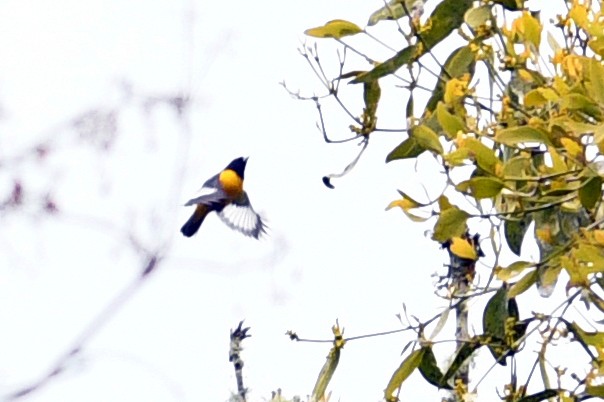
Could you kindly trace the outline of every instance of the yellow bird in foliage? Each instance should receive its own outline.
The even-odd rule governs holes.
[[[230,162],[226,168],[205,182],[202,188],[203,195],[190,199],[184,206],[195,206],[195,210],[191,216],[181,228],[181,233],[187,237],[193,236],[199,229],[204,220],[209,213],[215,211],[220,219],[229,227],[251,237],[258,239],[266,231],[266,227],[261,218],[253,209],[247,194],[243,189],[244,173],[248,158],[239,157]]]

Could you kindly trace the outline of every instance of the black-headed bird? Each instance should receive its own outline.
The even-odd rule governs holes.
[[[261,218],[253,209],[247,194],[243,189],[244,173],[248,158],[239,157],[235,159],[222,171],[205,182],[202,188],[203,195],[189,200],[184,206],[195,205],[195,211],[181,229],[182,234],[187,237],[191,237],[197,232],[207,215],[211,212],[215,211],[221,220],[229,227],[251,237],[258,239],[266,231],[266,227]]]

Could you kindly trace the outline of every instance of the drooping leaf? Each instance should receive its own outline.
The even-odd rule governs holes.
[[[360,27],[353,23],[345,20],[336,19],[328,22],[322,26],[309,29],[304,32],[306,35],[319,38],[332,38],[341,39],[342,37],[354,35],[363,32],[363,31]]]
[[[335,324],[332,328],[334,335],[334,340],[333,345],[321,370],[318,377],[312,393],[312,400],[317,401],[322,400],[328,385],[338,365],[340,356],[340,352],[344,345],[345,341],[343,338],[339,325]]]
[[[487,346],[498,363],[502,365],[507,365],[504,358],[506,349],[504,342],[505,336],[505,324],[508,317],[508,305],[507,286],[503,285],[488,302],[483,313],[483,329],[485,334],[490,340]]]
[[[425,206],[425,204],[420,203],[413,199],[403,192],[399,190],[399,194],[401,195],[401,199],[393,201],[387,206],[386,211],[395,207],[400,207],[407,216],[414,222],[423,221],[427,220],[427,218],[423,218],[410,212],[410,210],[423,206]]]
[[[464,363],[475,351],[479,349],[482,345],[479,339],[475,337],[471,340],[463,343],[456,353],[455,357],[453,361],[443,376],[441,383],[444,384],[448,384],[450,379],[454,376]]]
[[[549,266],[545,265],[543,266],[539,266],[536,272],[537,274],[537,288],[540,296],[545,297],[549,297],[553,292],[562,268],[560,265],[556,266]]]
[[[356,78],[352,83],[357,83],[371,81],[393,73],[403,66],[418,59],[429,50],[448,36],[451,32],[460,27],[463,22],[463,17],[465,13],[473,4],[473,0],[442,0],[436,7],[426,23],[420,30],[419,35],[422,35],[421,45],[412,45],[403,49],[390,59],[378,65],[371,71]]]
[[[527,214],[521,218],[517,220],[506,220],[504,223],[504,233],[508,246],[512,252],[513,252],[520,257],[522,243],[525,235],[530,225],[531,219]]]
[[[518,348],[517,342],[525,335],[528,324],[532,319],[524,321],[519,321],[519,312],[518,305],[514,297],[509,297],[508,287],[505,283],[487,303],[483,315],[483,323],[484,335],[488,341],[487,346],[498,364],[506,366],[506,357],[513,355]]]
[[[579,190],[579,198],[583,207],[589,210],[593,208],[596,204],[602,197],[602,178],[599,176],[593,176],[587,178],[585,182]]]
[[[410,374],[418,368],[422,360],[425,350],[423,347],[414,351],[405,359],[393,374],[385,390],[385,400],[389,402],[395,402],[398,400],[394,395],[395,391],[399,389],[404,381],[408,378]]]
[[[466,232],[467,226],[466,224],[469,214],[455,206],[442,211],[440,214],[434,229],[433,238],[436,241],[443,243],[455,237],[459,237]]]
[[[364,83],[364,93],[363,93],[366,112],[367,113],[374,116],[376,112],[378,103],[381,95],[381,89],[378,80]]]
[[[595,59],[590,59],[590,68],[589,72],[590,82],[591,85],[588,88],[590,97],[591,97],[601,104],[604,104],[604,67],[601,62]]]
[[[537,270],[535,270],[530,272],[524,276],[519,280],[512,285],[510,287],[508,294],[509,297],[515,297],[523,293],[527,290],[534,284],[538,281],[538,274]]]
[[[410,137],[406,139],[387,155],[386,161],[387,163],[393,160],[415,158],[427,150],[421,146],[415,138]]]
[[[419,370],[422,375],[427,382],[439,388],[452,389],[452,387],[447,383],[442,383],[443,376],[442,372],[438,366],[435,356],[433,352],[432,347],[427,346],[423,348],[425,349],[421,362],[419,366]]]

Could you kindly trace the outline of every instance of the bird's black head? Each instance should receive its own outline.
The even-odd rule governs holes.
[[[244,172],[247,162],[248,158],[239,157],[230,162],[228,166],[224,170],[229,169],[235,171],[243,180],[244,176]]]

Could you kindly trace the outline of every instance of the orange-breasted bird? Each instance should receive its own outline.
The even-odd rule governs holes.
[[[253,209],[247,194],[243,189],[244,173],[248,158],[239,157],[235,159],[222,171],[205,182],[202,188],[203,195],[189,200],[184,206],[195,205],[195,211],[181,229],[182,234],[187,237],[191,237],[197,232],[207,215],[211,212],[215,211],[221,220],[229,227],[251,237],[258,239],[262,233],[266,233],[266,227],[261,218]]]

